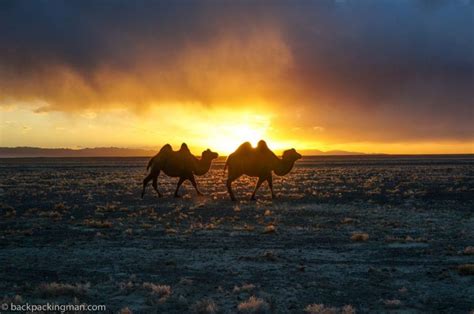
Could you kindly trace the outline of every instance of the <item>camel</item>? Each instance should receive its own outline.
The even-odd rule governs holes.
[[[185,143],[183,143],[179,151],[173,151],[171,145],[167,144],[163,146],[157,154],[152,158],[150,160],[147,166],[147,170],[150,169],[149,173],[143,181],[142,199],[145,193],[145,189],[149,181],[153,180],[152,186],[161,198],[163,194],[158,190],[157,181],[159,175],[162,170],[167,175],[171,177],[180,177],[174,194],[175,197],[179,197],[178,192],[180,187],[184,181],[189,180],[194,187],[198,195],[202,195],[197,186],[194,175],[198,176],[203,175],[209,171],[212,161],[218,157],[218,154],[208,149],[202,152],[201,158],[199,159],[192,155],[189,149]]]
[[[284,151],[282,158],[278,158],[268,147],[264,140],[258,142],[257,148],[253,148],[249,142],[245,142],[238,147],[236,151],[228,156],[226,163],[224,167],[224,172],[228,167],[227,189],[232,201],[236,200],[230,184],[242,175],[247,175],[253,177],[259,177],[250,200],[255,200],[255,194],[263,182],[267,180],[271,192],[272,198],[276,197],[273,190],[272,171],[279,176],[283,176],[290,172],[296,160],[300,159],[302,156],[293,149]]]

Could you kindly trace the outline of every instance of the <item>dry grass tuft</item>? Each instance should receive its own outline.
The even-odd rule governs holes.
[[[265,227],[263,233],[266,234],[275,233],[276,231],[276,227],[273,225],[269,225]]]
[[[346,305],[340,308],[334,307],[327,307],[323,304],[310,304],[303,310],[306,312],[312,314],[352,314],[356,313],[355,309],[350,305]]]
[[[168,234],[176,234],[179,232],[175,229],[171,228],[168,228],[164,231]]]
[[[239,312],[246,313],[268,313],[270,309],[270,307],[268,303],[262,299],[258,298],[254,296],[251,296],[248,300],[240,303],[237,308]]]
[[[240,287],[236,286],[234,286],[233,291],[234,293],[247,292],[252,290],[255,289],[255,285],[253,284],[244,284]]]
[[[427,242],[427,239],[422,237],[414,238],[408,235],[405,237],[400,237],[388,236],[385,238],[385,242],[397,242],[402,243],[419,242]]]
[[[41,217],[52,218],[50,219],[58,220],[62,218],[62,214],[57,211],[44,211],[46,212],[42,212],[38,215]]]
[[[133,314],[132,310],[127,307],[120,309],[121,310],[117,313],[122,314]]]
[[[111,228],[113,225],[113,223],[109,221],[106,220],[102,221],[94,219],[84,219],[83,224],[83,225],[94,228]]]
[[[192,279],[188,278],[184,277],[186,278],[181,278],[181,281],[180,279],[179,284],[184,285],[190,286],[194,284],[192,283],[194,283]]]
[[[155,284],[148,282],[144,282],[142,286],[153,294],[158,296],[161,298],[167,298],[171,295],[172,291],[170,286],[168,285],[161,285]]]
[[[68,209],[68,206],[67,206],[62,202],[58,203],[56,203],[53,208],[54,208],[55,211],[64,211]]]
[[[153,228],[153,225],[152,224],[144,223],[140,226],[144,229],[149,229]]]
[[[80,284],[81,283],[73,284],[68,284],[53,282],[51,283],[44,283],[40,285],[37,289],[37,294],[44,296],[82,296],[88,293],[90,287],[90,283]]]
[[[369,235],[366,233],[358,232],[354,232],[351,236],[351,240],[359,242],[366,241],[369,239]]]
[[[0,298],[0,304],[23,304],[24,302],[24,301],[21,295],[16,295],[13,297],[6,297]]]
[[[460,275],[474,275],[474,264],[462,264],[464,265],[459,265],[458,268],[457,268]]]
[[[8,209],[5,213],[5,218],[14,218],[16,215],[16,210],[12,209]]]
[[[401,301],[397,299],[394,299],[390,300],[384,300],[384,304],[388,307],[390,307],[395,308],[400,306],[401,305]]]
[[[469,246],[465,248],[463,252],[464,255],[474,255],[474,246]]]
[[[126,282],[121,282],[118,284],[121,291],[129,292],[135,289],[135,285],[132,281],[128,281]]]
[[[204,299],[199,301],[192,305],[190,309],[192,313],[205,314],[213,314],[218,312],[218,307],[216,303],[211,299]]]
[[[352,218],[346,217],[342,219],[341,222],[343,224],[351,224],[356,222],[356,220]]]

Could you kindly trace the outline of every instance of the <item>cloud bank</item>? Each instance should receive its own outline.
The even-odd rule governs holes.
[[[35,103],[37,112],[56,111],[74,113],[86,110],[99,112],[122,107],[136,114],[155,106],[166,106],[171,104],[237,107],[263,103],[280,115],[280,123],[305,129],[322,126],[328,139],[342,141],[355,139],[377,141],[433,140],[473,140],[474,68],[473,16],[474,6],[472,1],[290,1],[223,1],[7,1],[0,2],[0,104],[7,105],[14,103]]]

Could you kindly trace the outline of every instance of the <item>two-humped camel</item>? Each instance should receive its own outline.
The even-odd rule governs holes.
[[[272,180],[272,171],[279,176],[285,175],[291,171],[296,160],[300,159],[302,156],[293,149],[284,151],[282,158],[279,158],[270,150],[265,142],[262,140],[258,143],[257,148],[253,148],[249,142],[245,142],[238,147],[236,151],[228,156],[224,169],[228,168],[228,177],[226,185],[231,199],[234,201],[236,200],[231,186],[232,182],[241,176],[246,175],[259,178],[252,195],[250,199],[255,200],[255,195],[262,182],[267,181],[271,190],[272,198],[275,198]]]
[[[208,172],[210,168],[212,160],[217,158],[218,154],[207,149],[202,154],[201,159],[196,158],[190,151],[185,143],[183,143],[179,151],[173,151],[171,145],[167,144],[163,146],[159,152],[148,162],[147,170],[150,169],[149,173],[143,181],[142,199],[143,198],[147,184],[152,180],[153,180],[152,186],[161,198],[163,194],[158,190],[157,181],[159,175],[161,171],[171,177],[180,177],[174,194],[175,197],[179,197],[178,192],[180,187],[185,180],[189,180],[195,188],[198,195],[202,195],[197,186],[194,175],[200,176]]]

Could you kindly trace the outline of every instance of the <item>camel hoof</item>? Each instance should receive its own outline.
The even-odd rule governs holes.
[[[163,194],[158,194],[158,197],[161,198],[163,197]]]
[[[175,194],[174,197],[177,198],[181,198],[181,195]]]
[[[255,201],[256,199],[253,195],[250,199],[251,201]]]

